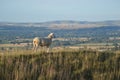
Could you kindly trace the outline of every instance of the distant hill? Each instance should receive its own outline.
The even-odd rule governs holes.
[[[14,42],[15,40],[19,38],[20,39],[32,39],[37,36],[40,37],[46,37],[50,32],[54,32],[57,38],[81,38],[79,37],[83,38],[83,37],[87,38],[91,38],[91,41],[89,42],[107,42],[109,38],[114,37],[115,37],[119,38],[120,36],[120,21],[109,21],[95,22],[79,21],[50,21],[52,22],[35,23],[16,23],[0,22],[0,43],[8,43],[12,41]],[[120,40],[117,41],[120,42]],[[111,42],[113,42],[112,40]],[[115,40],[114,42],[116,42]]]
[[[102,21],[96,22],[82,21],[71,21],[67,20],[69,21],[53,21],[47,22],[33,23],[16,23],[4,22],[0,22],[0,26],[13,26],[28,27],[46,27],[50,29],[74,29],[89,28],[93,28],[105,26],[120,26],[120,20],[116,20]]]

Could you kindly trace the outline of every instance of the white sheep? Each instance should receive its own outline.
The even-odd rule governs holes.
[[[54,33],[50,33],[48,36],[48,37],[43,38],[35,37],[33,40],[33,50],[35,50],[36,51],[40,45],[42,47],[47,47],[47,49],[48,47],[47,52],[49,52],[49,46],[50,46],[52,42],[52,38],[56,38],[55,37]]]

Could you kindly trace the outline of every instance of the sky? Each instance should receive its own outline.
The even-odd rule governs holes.
[[[64,20],[84,21],[97,21],[114,20],[120,20],[120,0],[0,0],[0,22],[45,22],[49,21]]]

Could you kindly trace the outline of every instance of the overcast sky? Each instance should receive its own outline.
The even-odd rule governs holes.
[[[37,22],[51,21],[58,20],[67,20],[84,21],[95,21],[112,20],[120,20],[120,0],[0,0],[0,21],[3,22]]]

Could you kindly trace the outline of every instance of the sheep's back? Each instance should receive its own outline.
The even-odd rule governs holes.
[[[40,45],[43,46],[49,46],[51,44],[52,40],[48,38],[40,38]]]

